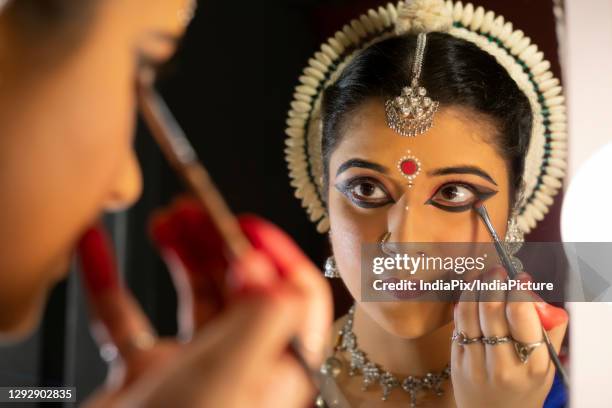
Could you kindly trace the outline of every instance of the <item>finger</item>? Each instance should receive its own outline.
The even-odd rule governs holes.
[[[485,337],[503,337],[511,335],[506,315],[506,295],[505,291],[499,290],[484,290],[480,292],[479,301],[479,316],[481,329]],[[517,365],[513,344],[509,342],[498,344],[485,344],[486,362],[489,374],[499,373],[506,369]],[[507,277],[505,269],[500,266],[496,266],[486,273],[485,276],[487,282],[505,281]]]
[[[282,284],[267,293],[253,294],[229,306],[228,310],[206,326],[193,341],[191,349],[196,359],[200,356],[206,358],[211,347],[223,348],[223,369],[237,377],[236,381],[253,376],[261,376],[261,367],[278,358],[286,352],[290,341],[298,329],[299,325],[299,317],[304,313],[304,306],[299,296]]]
[[[136,302],[120,284],[117,272],[115,260],[106,234],[101,225],[96,225],[87,230],[79,242],[78,249],[85,286],[89,295],[89,302],[91,307],[94,335],[100,346],[107,345],[110,341],[116,346],[121,356],[126,359],[131,357],[138,352],[151,346],[154,338],[154,332],[148,320]]]
[[[537,313],[543,329],[546,330],[550,341],[557,355],[560,354],[561,349],[567,330],[569,319],[567,311],[561,307],[556,307],[545,302],[534,292],[529,292],[535,300],[533,304]],[[531,277],[524,272],[522,278],[526,280],[531,280]]]
[[[161,252],[162,256],[168,267],[178,295],[178,320],[180,337],[190,338],[192,333],[220,312],[226,303],[226,273],[228,265],[224,255],[224,245],[211,220],[197,201],[186,196],[175,200],[167,210],[159,211],[152,217],[149,226],[150,236]]]
[[[565,335],[569,319],[567,311],[563,308],[554,306],[543,301],[541,297],[533,291],[526,290],[524,291],[515,291],[513,295],[523,301],[530,301],[534,307],[541,325],[548,332],[551,342],[558,353],[561,346]],[[525,283],[533,280],[529,274],[522,272],[519,276],[520,281]]]
[[[463,291],[454,309],[455,333],[461,333],[468,338],[478,338],[482,336],[482,333],[479,320],[478,304],[475,291]],[[481,372],[484,364],[485,354],[484,348],[480,342],[465,345],[461,345],[455,341],[452,345],[452,352],[455,357],[453,364],[457,365],[456,362],[460,362],[468,370],[473,373]]]
[[[568,322],[569,318],[567,311],[561,307],[557,307],[540,300],[533,303],[539,316],[541,322],[544,328],[548,331],[552,330],[558,327],[567,327]]]
[[[232,297],[240,297],[242,293],[269,289],[278,283],[280,279],[278,271],[271,258],[263,252],[257,249],[251,248],[239,259],[235,260],[231,263],[230,273],[228,280]]]
[[[550,359],[545,344],[541,343],[543,340],[543,327],[536,309],[532,301],[536,296],[534,292],[517,289],[512,289],[508,295],[508,305],[506,312],[513,338],[519,343],[517,347],[523,345],[536,344],[540,341],[540,345],[531,352],[527,362],[529,369],[532,374],[545,374],[548,370]],[[517,278],[519,282],[526,283],[530,280],[527,274],[523,272]]]
[[[327,340],[333,317],[331,290],[320,271],[304,254],[288,235],[271,223],[253,216],[240,218],[241,226],[255,247],[267,255],[277,268],[282,279],[290,284],[301,293],[306,302],[306,313],[301,318],[300,339],[310,364],[318,364],[322,358],[324,346]]]
[[[323,360],[326,346],[329,340],[333,321],[333,306],[331,290],[329,284],[323,277],[319,269],[312,268],[305,268],[294,274],[291,282],[300,292],[305,299],[306,304],[305,312],[301,321],[299,335],[302,349],[308,362],[313,366],[318,366]]]
[[[273,364],[268,371],[270,375],[265,377],[263,383],[258,388],[260,392],[257,406],[266,408],[305,407],[314,400],[314,389],[308,377],[300,365],[289,355],[280,357],[279,361]]]
[[[281,277],[290,277],[300,272],[303,267],[307,266],[314,267],[312,263],[287,234],[273,224],[255,216],[239,216],[240,225],[254,247],[269,255],[272,259]]]

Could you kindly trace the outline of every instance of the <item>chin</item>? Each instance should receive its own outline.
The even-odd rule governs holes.
[[[36,284],[29,287],[23,287],[17,288],[6,282],[4,288],[0,289],[0,343],[11,343],[20,341],[26,338],[34,332],[40,323],[50,292],[57,283],[66,277],[69,270],[70,256],[64,256],[49,267],[43,269],[42,273],[35,275],[40,277]]]
[[[21,341],[31,335],[39,325],[49,292],[44,293],[46,294],[39,295],[34,298],[29,299],[29,302],[23,302],[17,305],[6,305],[3,301],[1,305],[3,311],[0,315],[0,342],[5,344]]]
[[[448,324],[452,319],[452,304],[443,302],[407,301],[400,301],[396,302],[365,303],[361,306],[366,309],[371,317],[384,329],[391,334],[398,337],[408,339],[415,339],[428,334]]]

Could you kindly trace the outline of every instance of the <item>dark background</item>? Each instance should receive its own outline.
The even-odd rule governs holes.
[[[226,0],[203,0],[177,55],[165,70],[159,82],[159,88],[231,206],[237,213],[252,212],[270,219],[291,234],[309,256],[321,266],[329,253],[327,238],[316,233],[290,187],[283,154],[285,115],[301,70],[319,45],[350,19],[372,7],[382,5],[381,1],[268,0],[231,2]],[[86,309],[80,290],[79,274],[73,273],[53,293],[42,324],[36,334],[24,343],[0,350],[0,385],[76,385],[78,398],[81,402],[104,379],[105,369],[88,332]],[[147,220],[152,210],[167,203],[181,189],[149,135],[140,125],[136,143],[144,178],[144,193],[137,205],[127,213],[106,218],[114,237],[120,263],[129,285],[162,336],[175,334],[176,298],[167,272],[145,235]],[[552,4],[552,0],[482,0],[475,3],[503,15],[530,36],[553,64],[553,71],[560,77]],[[528,238],[533,241],[559,240],[559,204]],[[333,282],[338,316],[346,312],[350,299],[338,282]]]

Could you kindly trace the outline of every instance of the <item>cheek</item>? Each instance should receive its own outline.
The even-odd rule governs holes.
[[[366,210],[357,208],[340,193],[334,190],[329,193],[330,238],[335,259],[343,280],[354,297],[359,298],[359,294],[361,267],[361,248],[363,243],[375,243],[379,241],[387,229],[386,209]]]
[[[57,260],[66,260],[80,232],[98,215],[120,169],[130,156],[134,117],[133,74],[133,62],[119,51],[107,50],[103,52],[98,51],[92,54],[80,56],[51,74],[29,94],[15,95],[22,102],[16,107],[8,138],[1,146],[9,148],[0,154],[5,170],[0,177],[0,196],[7,197],[6,210],[0,216],[0,270],[22,270],[22,279],[30,281],[31,285],[48,286],[56,280]]]
[[[412,220],[415,224],[414,235],[416,239],[411,240],[415,242],[489,242],[491,237],[483,222],[474,210],[454,213],[442,210],[430,205],[424,205],[419,208],[413,208]],[[507,223],[508,203],[501,193],[486,202],[486,207],[498,234],[503,237],[505,233]]]
[[[426,242],[464,242],[477,241],[480,236],[479,222],[477,215],[474,211],[469,211],[457,213],[448,212],[429,205],[424,205],[421,210],[421,215],[415,218],[420,220],[420,226],[418,230],[423,231],[425,236],[421,239],[415,241]]]

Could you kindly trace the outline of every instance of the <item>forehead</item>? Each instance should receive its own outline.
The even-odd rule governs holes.
[[[459,165],[475,165],[483,168],[492,174],[495,178],[504,177],[506,170],[505,162],[493,144],[496,130],[493,125],[485,118],[461,108],[449,107],[441,107],[435,115],[432,128],[425,133],[414,137],[403,137],[389,128],[386,123],[383,102],[371,99],[354,112],[346,120],[340,145],[332,155],[331,172],[345,160],[356,157],[392,166],[404,154],[409,150],[414,155],[418,157],[425,168],[444,167]]]
[[[129,30],[138,33],[143,30],[158,30],[172,36],[177,37],[183,34],[195,10],[197,3],[195,0],[138,0],[134,1],[111,1],[101,3],[100,13],[101,21],[107,29],[116,29],[123,25]]]

